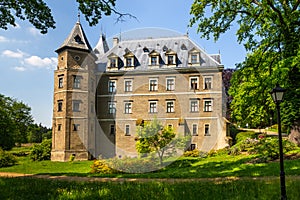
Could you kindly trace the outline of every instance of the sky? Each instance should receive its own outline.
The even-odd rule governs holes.
[[[43,35],[28,22],[17,20],[17,27],[11,27],[7,30],[0,29],[0,58],[1,68],[0,77],[1,81],[0,88],[0,93],[23,102],[32,108],[32,115],[36,123],[40,123],[45,126],[51,127],[52,119],[53,87],[53,76],[57,63],[57,55],[55,51],[63,42],[70,32],[78,19],[78,12],[76,0],[66,0],[60,1],[46,0],[47,4],[51,8],[53,16],[56,22],[56,29],[50,29],[46,35]],[[225,34],[217,41],[202,39],[197,31],[197,24],[188,29],[189,20],[192,17],[189,10],[194,0],[117,0],[116,8],[119,12],[129,13],[137,18],[125,18],[125,21],[116,23],[117,15],[103,16],[98,25],[90,27],[81,14],[80,21],[92,47],[95,47],[99,39],[100,34],[104,33],[109,41],[114,36],[124,34],[131,30],[152,27],[172,30],[183,35],[188,32],[190,38],[201,47],[209,54],[221,53],[222,64],[227,68],[234,68],[236,63],[242,62],[247,54],[242,45],[237,43],[235,34],[236,28],[234,25],[229,32]]]

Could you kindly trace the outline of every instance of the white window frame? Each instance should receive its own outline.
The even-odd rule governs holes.
[[[167,77],[166,80],[166,90],[169,91],[174,91],[175,89],[175,77]],[[169,81],[173,81],[173,84],[170,84]]]
[[[117,81],[115,80],[109,80],[108,83],[108,92],[111,93],[116,93],[117,87]]]
[[[197,99],[190,99],[190,111],[191,113],[195,113],[199,112],[199,100]],[[196,102],[195,106],[192,106],[194,101],[195,102]]]
[[[205,100],[204,98],[203,103],[203,111],[206,112],[212,112],[213,110],[213,100],[211,99],[207,99]],[[210,105],[206,105],[209,104],[206,102],[210,102]]]
[[[114,58],[109,58],[109,63],[110,61],[109,66],[111,68],[117,68],[118,66],[118,58],[112,57]]]
[[[159,56],[155,55],[151,55],[153,56],[150,56],[150,63],[148,63],[152,66],[157,66],[159,63]],[[155,62],[152,61],[156,60],[155,61]]]
[[[116,102],[108,102],[108,113],[111,114],[116,114]]]
[[[124,102],[124,113],[127,114],[132,114],[132,102],[130,102],[126,101],[128,102]]]
[[[58,88],[63,88],[63,77],[58,77]]]
[[[149,91],[158,91],[158,78],[150,78],[149,81]],[[154,81],[155,82],[154,86],[152,85],[154,84],[150,83]]]
[[[189,86],[190,90],[198,90],[199,88],[199,77],[197,76],[193,76],[189,78]],[[192,85],[192,80],[193,80],[196,79],[196,86],[195,89]]]
[[[149,101],[149,113],[157,113],[158,111],[158,107],[157,109],[158,102],[156,101]],[[156,105],[153,107],[151,107],[151,105]]]
[[[213,87],[213,77],[211,76],[204,76],[203,79],[203,89],[206,90],[211,90]],[[206,85],[207,81],[205,80],[210,79],[211,79],[210,84],[210,88],[207,88]]]
[[[80,89],[81,87],[81,81],[82,77],[81,76],[73,75],[73,89]]]
[[[166,112],[169,113],[174,113],[175,111],[175,101],[173,100],[167,100],[166,103]],[[169,107],[169,104],[171,104],[171,107]]]
[[[125,57],[125,65],[126,63],[125,67],[133,67],[135,65],[134,62],[134,57],[130,57],[132,56],[128,57]]]
[[[127,92],[132,92],[133,86],[133,80],[131,79],[125,79],[124,82],[124,91]],[[127,83],[130,83],[128,86]]]

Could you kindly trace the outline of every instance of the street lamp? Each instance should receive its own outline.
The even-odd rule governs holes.
[[[280,104],[282,101],[285,90],[286,91],[283,87],[282,89],[278,84],[276,86],[270,93],[276,105],[277,113],[278,132],[279,144],[280,165],[280,180],[281,194],[281,198],[282,200],[286,200],[287,199],[285,181],[284,163],[283,160],[283,151],[282,138],[281,127],[280,108]]]

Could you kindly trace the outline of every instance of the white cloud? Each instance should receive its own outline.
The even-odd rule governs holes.
[[[39,30],[33,27],[29,27],[28,30],[31,35],[36,36],[42,35]]]
[[[48,58],[46,57],[47,58],[42,58],[38,56],[31,56],[29,57],[25,59],[24,58],[24,63],[30,66],[34,67],[43,68],[54,69],[56,67],[57,63],[57,58],[53,57]]]
[[[0,43],[5,42],[9,42],[9,41],[6,37],[2,36],[0,36]]]
[[[18,49],[17,51],[5,50],[2,52],[2,55],[7,57],[14,58],[23,58],[26,54],[20,50]]]
[[[26,68],[21,66],[17,67],[14,67],[14,70],[22,72],[27,70],[26,69]]]

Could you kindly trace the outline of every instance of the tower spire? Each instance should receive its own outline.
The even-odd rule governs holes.
[[[77,18],[78,16],[78,21],[76,22],[80,23],[80,10],[78,8],[78,13]]]

